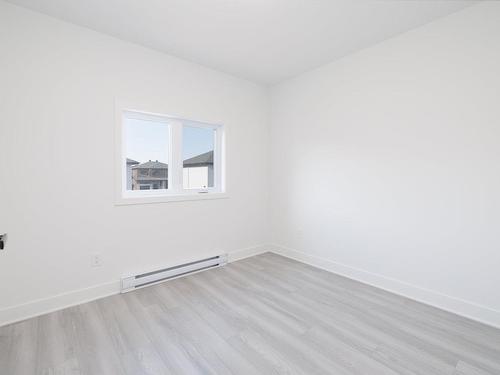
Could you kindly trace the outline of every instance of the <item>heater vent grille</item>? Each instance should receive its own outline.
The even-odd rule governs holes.
[[[122,278],[121,283],[121,292],[123,293],[143,287],[162,282],[175,278],[191,274],[212,268],[218,267],[227,264],[227,255],[224,254],[182,264],[143,273]]]

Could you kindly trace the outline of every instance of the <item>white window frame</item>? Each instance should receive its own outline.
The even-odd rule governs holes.
[[[213,199],[227,198],[225,187],[225,133],[223,125],[209,123],[167,115],[117,107],[116,116],[116,145],[115,164],[116,171],[115,204],[120,205],[133,204],[156,203],[178,201]],[[168,189],[146,190],[127,190],[126,145],[126,136],[125,119],[135,119],[167,123],[169,128],[168,181]],[[206,189],[183,189],[183,175],[182,138],[184,126],[204,128],[214,130],[214,186]]]

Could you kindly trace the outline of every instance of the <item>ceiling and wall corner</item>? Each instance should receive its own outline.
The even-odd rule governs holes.
[[[266,85],[274,84],[324,64],[471,5],[475,1],[433,0],[409,1],[379,0],[317,0],[313,1],[299,0],[213,0],[209,1],[191,0],[85,0],[7,0],[13,3],[82,26],[155,49],[211,68]]]

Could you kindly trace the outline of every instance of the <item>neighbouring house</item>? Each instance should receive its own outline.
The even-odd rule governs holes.
[[[131,180],[132,190],[139,190],[168,189],[168,165],[157,160],[153,161],[149,160],[148,162],[143,163],[132,166],[132,182]]]
[[[214,150],[198,155],[183,161],[183,187],[186,189],[202,189],[214,186]]]
[[[128,158],[126,159],[127,173],[127,190],[145,190],[168,189],[168,165],[157,160],[143,163]],[[214,186],[214,152],[210,151],[190,158],[183,161],[183,187],[186,189],[203,189]]]
[[[138,161],[128,158],[126,160],[126,170],[127,186],[127,190],[132,190],[132,167],[136,165],[140,164]]]

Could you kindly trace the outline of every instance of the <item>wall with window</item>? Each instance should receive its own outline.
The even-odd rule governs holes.
[[[165,114],[169,108],[164,104],[158,104],[117,101],[116,108],[115,150],[116,200],[119,204],[130,204],[188,200],[226,198],[226,146],[224,125],[185,119]],[[135,162],[131,176],[128,169],[131,162]],[[133,110],[128,108],[141,108]]]
[[[364,281],[495,324],[500,325],[500,229],[500,121],[500,2],[484,2],[401,35],[281,84],[272,93],[271,137],[273,240],[288,254]]]
[[[7,250],[0,255],[0,322],[70,303],[117,291],[118,281],[123,273],[177,263],[209,255],[257,247],[267,242],[266,204],[267,140],[265,90],[256,85],[129,43],[0,2],[0,179],[0,228],[9,234]],[[115,206],[115,111],[116,99],[136,103],[137,109],[158,107],[162,113],[192,120],[224,125],[226,136],[226,190],[229,197],[224,199]],[[102,267],[90,267],[93,253],[102,255]],[[185,158],[198,155],[196,149]],[[128,170],[132,176],[135,164]]]

